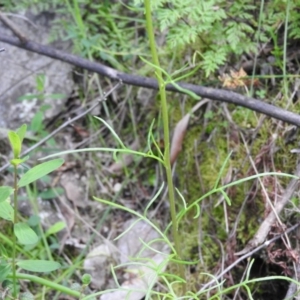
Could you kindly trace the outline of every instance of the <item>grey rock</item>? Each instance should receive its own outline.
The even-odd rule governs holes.
[[[45,111],[44,116],[47,119],[51,118],[62,110],[66,100],[72,92],[74,85],[72,77],[72,66],[53,59],[12,46],[0,42],[0,48],[5,48],[5,52],[0,52],[0,67],[1,71],[0,84],[0,127],[4,128],[15,129],[24,123],[29,124],[32,118],[42,105],[48,104],[51,107]],[[56,41],[49,43],[51,27],[54,20],[59,17],[55,12],[40,12],[35,14],[31,12],[20,13],[23,17],[23,19],[14,17],[10,19],[28,39],[43,44],[49,44],[54,47],[66,51],[70,51],[71,42]],[[28,100],[18,101],[19,97],[30,94],[37,95],[36,82],[37,75],[45,75],[45,81],[43,94],[46,95],[42,101],[37,98]],[[14,35],[5,25],[0,22],[0,34]],[[51,99],[51,94],[63,94],[64,96],[59,99]]]

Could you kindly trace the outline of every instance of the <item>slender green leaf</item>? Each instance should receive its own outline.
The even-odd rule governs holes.
[[[59,156],[67,154],[71,154],[85,152],[91,152],[95,151],[99,152],[102,151],[115,153],[126,153],[144,157],[152,158],[164,164],[164,162],[161,158],[150,153],[145,153],[137,151],[134,151],[126,148],[126,149],[105,148],[85,148],[83,149],[79,149],[63,151],[58,153],[52,154],[45,157],[39,159],[39,160],[43,160]]]
[[[19,158],[21,151],[21,141],[19,136],[16,132],[12,131],[9,131],[8,133],[8,137],[11,145],[12,151],[13,149],[14,158]]]
[[[38,242],[38,237],[34,231],[25,223],[17,223],[15,224],[14,225],[14,232],[20,244],[27,245],[29,245],[34,244]]]
[[[35,94],[28,94],[30,95],[26,95],[20,96],[21,97],[17,98],[17,101],[21,101],[19,102],[26,100],[32,100],[38,98],[39,96]]]
[[[97,119],[103,123],[110,131],[118,142],[123,149],[127,149],[127,147],[125,146],[120,138],[112,127],[104,120],[103,119],[96,116],[93,116]]]
[[[222,165],[221,169],[218,174],[217,179],[214,186],[214,189],[216,189],[221,179],[221,177],[223,174],[225,168],[231,156],[233,151],[231,151],[227,156],[223,164]]]
[[[47,237],[52,234],[54,234],[60,231],[66,227],[66,224],[64,222],[60,221],[61,222],[58,222],[53,225],[45,232],[45,236]]]
[[[14,189],[12,187],[6,186],[1,186],[0,189],[0,202],[3,202],[4,201],[13,193]]]
[[[36,88],[38,92],[43,92],[44,90],[45,82],[46,78],[44,74],[38,74],[36,77]]]
[[[220,191],[224,197],[228,205],[231,206],[231,201],[227,194],[224,190],[221,189]]]
[[[16,130],[16,132],[20,139],[21,145],[22,143],[24,138],[27,130],[27,125],[25,124],[24,123],[21,127]]]
[[[21,187],[25,186],[37,180],[58,168],[64,163],[64,159],[53,159],[55,160],[48,161],[44,163],[38,165],[34,167],[24,174],[21,178],[19,182],[18,186]]]
[[[147,137],[147,146],[149,153],[153,154],[151,153],[153,153],[151,147],[152,138],[153,134],[153,128],[155,121],[155,120],[154,118],[150,126]]]
[[[64,94],[51,94],[46,96],[48,97],[46,98],[49,98],[53,100],[60,99],[61,99],[63,98],[67,96]]]
[[[22,163],[28,160],[29,159],[29,155],[22,157],[21,162],[22,160]]]
[[[24,260],[17,262],[17,266],[25,270],[35,272],[50,272],[58,269],[62,266],[57,262],[44,260]]]
[[[4,219],[9,221],[13,221],[14,210],[13,208],[8,201],[2,201],[4,202],[0,202],[0,217]]]
[[[43,122],[44,116],[43,112],[39,111],[33,116],[33,117],[31,121],[30,128],[31,131],[36,132],[40,132],[44,129],[44,125]]]

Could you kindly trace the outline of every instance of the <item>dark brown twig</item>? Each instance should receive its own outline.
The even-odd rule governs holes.
[[[99,63],[96,63],[80,57],[43,45],[30,41],[24,44],[16,38],[4,35],[0,35],[0,41],[11,45],[56,59],[66,62],[73,65],[102,75],[113,79],[120,80],[126,84],[158,90],[158,84],[156,79],[135,75],[124,73]],[[269,116],[300,127],[300,115],[250,97],[244,96],[235,92],[222,89],[218,89],[180,82],[178,84],[181,88],[189,90],[200,96],[214,100],[236,104],[234,105],[242,106]],[[184,91],[180,90],[172,84],[166,85],[166,90],[175,92],[184,93]]]
[[[264,220],[255,234],[253,238],[249,241],[244,249],[236,253],[237,256],[242,255],[246,253],[254,248],[264,242],[269,232],[271,227],[275,223],[276,219],[288,202],[292,197],[295,191],[299,185],[299,178],[293,178],[288,185],[283,196],[276,204],[274,208],[268,215]],[[298,164],[295,174],[296,176],[300,177],[300,164]]]

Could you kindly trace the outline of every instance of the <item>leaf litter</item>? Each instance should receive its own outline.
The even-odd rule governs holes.
[[[180,152],[181,152],[184,139],[188,126],[191,115],[197,111],[200,107],[204,105],[210,101],[209,99],[204,99],[200,101],[191,109],[191,111],[184,116],[177,124],[175,127],[172,139],[171,144],[170,156],[171,164],[174,164]]]
[[[107,282],[107,273],[109,269],[109,265],[113,262],[118,266],[113,269],[118,273],[122,270],[122,274],[118,278],[121,282],[121,284],[114,282],[114,291],[104,294],[99,298],[102,300],[117,300],[121,299],[136,300],[142,299],[146,294],[157,282],[159,278],[159,274],[165,270],[168,262],[168,256],[170,252],[170,248],[161,238],[160,234],[148,223],[139,219],[130,219],[123,224],[123,232],[127,232],[116,241],[116,248],[104,243],[95,248],[88,254],[84,262],[84,270],[92,275],[92,286],[98,289],[109,288],[105,285]],[[112,278],[112,274],[109,276]]]

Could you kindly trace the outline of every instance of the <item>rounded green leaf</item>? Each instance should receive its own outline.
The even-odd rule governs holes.
[[[37,272],[50,272],[58,269],[62,266],[57,262],[44,260],[23,260],[16,263],[21,268],[28,271]]]
[[[13,193],[14,189],[12,187],[8,186],[1,186],[0,189],[0,202],[3,202],[4,201]]]
[[[25,223],[17,223],[15,224],[14,225],[14,233],[16,236],[19,242],[20,243],[24,245],[29,245],[34,244],[38,242],[38,237],[34,231]]]
[[[2,201],[4,202],[0,202],[0,217],[4,219],[9,221],[13,221],[14,211],[13,207],[11,205],[8,201]]]
[[[27,185],[46,175],[60,167],[64,162],[64,160],[59,158],[60,159],[53,159],[53,160],[42,163],[32,168],[22,176],[18,184],[19,188]]]

